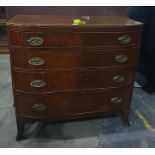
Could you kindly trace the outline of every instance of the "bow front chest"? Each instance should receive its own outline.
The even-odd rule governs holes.
[[[135,71],[138,57],[138,52],[142,30],[142,23],[120,16],[91,16],[88,18],[84,17],[62,16],[50,16],[28,15],[17,15],[7,22],[11,64],[12,81],[18,133],[17,136],[17,140],[22,139],[24,130],[24,124],[30,121],[47,121],[70,120],[84,118],[89,118],[102,117],[108,115],[120,114],[123,121],[128,124],[128,117],[130,109],[134,78]]]

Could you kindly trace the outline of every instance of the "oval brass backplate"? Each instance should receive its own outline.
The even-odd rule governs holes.
[[[127,61],[128,60],[128,56],[124,55],[117,55],[116,54],[115,59],[118,63],[122,63]]]
[[[36,88],[40,88],[45,86],[47,84],[42,80],[34,80],[31,82],[31,86]]]
[[[29,61],[30,64],[35,66],[42,65],[45,63],[45,60],[39,57],[33,57],[35,58],[31,58]]]
[[[126,44],[130,43],[131,39],[131,37],[127,35],[122,35],[124,36],[120,36],[118,39],[118,41],[122,44]]]
[[[122,103],[123,99],[119,97],[112,97],[111,100],[111,102],[117,104],[118,103]]]
[[[33,104],[32,109],[34,111],[40,112],[45,111],[46,111],[46,105],[42,104]]]
[[[43,44],[44,42],[44,40],[40,37],[31,37],[26,41],[32,46],[39,46]]]
[[[125,76],[121,75],[117,75],[113,77],[113,81],[119,83],[124,81],[125,80]]]

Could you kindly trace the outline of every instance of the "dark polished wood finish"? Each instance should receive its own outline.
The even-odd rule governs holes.
[[[60,49],[61,48],[49,49],[45,50],[39,49],[30,49],[25,49],[21,48],[23,49],[15,49],[11,50],[13,58],[14,68],[19,69],[43,70],[58,69],[56,68],[66,69],[79,68],[83,67],[87,68],[102,67],[104,68],[111,67],[126,65],[134,65],[137,63],[138,57],[138,51],[137,53],[138,48],[120,49],[109,50],[97,49],[79,48],[81,49],[75,48],[70,49],[66,48]],[[39,57],[45,61],[45,63],[41,65],[33,65],[29,63],[30,59],[35,58],[35,57]],[[124,55],[128,57],[128,60],[124,62],[120,63],[115,60],[115,57],[119,55]],[[57,61],[60,60],[62,61]]]
[[[61,92],[36,95],[37,94],[23,94],[19,93],[16,95],[17,103],[19,103],[16,108],[18,109],[19,114],[24,116],[37,118],[35,117],[51,117],[49,118],[56,117],[64,117],[72,115],[77,115],[81,113],[93,113],[111,111],[117,112],[119,110],[121,111],[125,106],[129,104],[128,101],[130,98],[128,94],[131,92],[132,86],[127,86],[129,87],[124,87],[118,88],[99,90],[79,91],[67,91]],[[47,110],[38,112],[33,109],[32,108],[34,104],[40,104],[38,103],[45,105]],[[111,98],[116,96],[122,98],[122,102],[120,103],[112,103]]]
[[[23,139],[24,125],[28,121],[55,121],[76,119],[101,117],[105,115],[119,114],[122,116],[122,120],[127,124],[129,124],[128,116],[130,109],[134,77],[134,75],[138,58],[138,52],[142,29],[142,23],[124,17],[118,16],[106,17],[108,16],[91,16],[90,19],[84,19],[78,16],[27,16],[21,15],[13,18],[7,23],[8,27],[8,34],[10,51],[12,78],[13,89],[17,120],[17,130],[18,128],[17,140]],[[86,24],[82,25],[72,25],[72,20],[75,18],[79,18],[86,21]]]
[[[134,69],[133,66],[131,67],[121,67],[106,69],[101,68],[95,69],[80,69],[68,71],[67,70],[53,71],[40,72],[32,71],[14,71],[14,80],[19,82],[15,83],[15,87],[17,91],[32,92],[51,92],[55,91],[72,90],[77,90],[75,89],[82,90],[102,88],[114,87],[125,86],[131,84],[133,81],[133,73]],[[37,88],[32,86],[31,87],[31,82],[35,80],[41,80],[45,82],[46,84],[45,86]],[[122,81],[118,82],[114,80],[114,76],[115,77],[119,75],[123,76],[126,78]]]
[[[14,38],[11,38],[10,41],[11,45],[15,47],[25,46],[28,47],[33,47],[26,41],[31,37],[36,37],[36,36],[41,38],[45,41],[44,42],[43,44],[39,46],[39,48],[56,47],[85,47],[89,46],[90,47],[98,46],[100,47],[105,46],[110,48],[115,47],[134,46],[138,44],[140,39],[140,31],[118,32],[101,32],[103,31],[93,32],[90,31],[86,32],[82,32],[84,31],[83,29],[80,31],[72,30],[64,31],[64,29],[60,29],[62,28],[58,29],[55,29],[53,33],[53,31],[41,32],[39,29],[37,32],[28,32],[14,31],[10,31],[10,35],[14,36]],[[119,36],[120,37],[124,35],[127,35],[131,37],[132,39],[129,44],[121,44],[118,40]]]

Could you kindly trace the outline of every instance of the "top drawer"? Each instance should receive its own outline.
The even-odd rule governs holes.
[[[10,38],[10,42],[11,46],[22,46],[34,48],[57,47],[71,47],[90,46],[96,46],[111,47],[109,48],[116,47],[133,46],[137,46],[138,43],[139,45],[141,31],[121,32],[85,32],[63,31],[56,31],[52,30],[48,31],[42,29],[41,31],[34,31],[30,32],[20,31],[10,30],[9,32]]]

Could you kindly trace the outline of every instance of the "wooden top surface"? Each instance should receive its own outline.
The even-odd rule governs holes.
[[[89,19],[85,19],[84,17],[80,16],[58,16],[40,15],[18,15],[14,17],[7,22],[7,25],[18,26],[26,27],[35,26],[46,27],[50,26],[57,27],[95,27],[118,27],[135,26],[142,25],[142,23],[128,18],[123,16],[86,16],[86,18],[89,17]],[[84,24],[76,25],[74,25],[72,24],[74,19],[77,19],[75,18],[79,18],[87,23]]]

